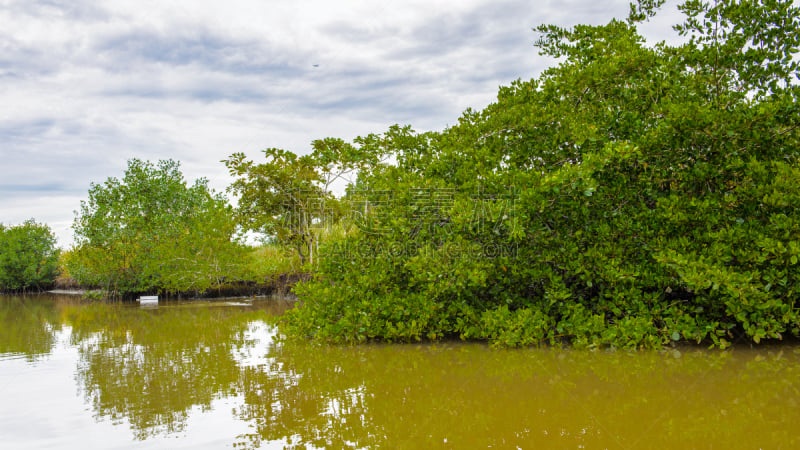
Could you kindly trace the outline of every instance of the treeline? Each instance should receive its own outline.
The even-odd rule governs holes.
[[[279,275],[301,271],[301,265],[281,245],[266,245],[256,248],[244,244],[242,229],[237,223],[234,211],[225,196],[210,189],[205,178],[190,184],[183,178],[178,161],[163,160],[156,163],[131,159],[122,179],[110,178],[102,184],[91,184],[88,200],[82,202],[73,226],[76,245],[63,257],[63,268],[81,286],[100,288],[102,296],[127,298],[146,293],[157,293],[174,296],[237,293],[251,293],[260,288],[275,287]]]
[[[184,178],[177,161],[163,160],[156,163],[131,159],[121,180],[113,177],[100,184],[91,184],[88,200],[82,202],[73,225],[75,245],[62,252],[56,245],[56,239],[48,226],[31,220],[16,226],[0,226],[0,291],[13,292],[40,291],[53,288],[83,288],[92,298],[131,299],[141,294],[160,294],[168,296],[209,296],[263,293],[287,290],[287,284],[304,277],[301,261],[282,243],[274,242],[255,247],[244,243],[242,230],[236,222],[233,209],[225,197],[210,190],[204,178],[189,184]]]
[[[636,27],[656,14],[663,1],[643,0],[632,4],[629,17],[596,26],[538,26],[540,53],[562,61],[537,78],[501,88],[496,102],[481,111],[467,110],[452,128],[423,134],[398,126],[348,142],[333,138],[314,141],[312,153],[300,156],[282,149],[265,149],[265,161],[256,162],[236,153],[223,161],[235,179],[228,192],[238,197],[235,210],[221,195],[210,192],[203,179],[188,187],[174,162],[151,163],[132,160],[123,179],[92,186],[75,223],[76,245],[64,260],[70,276],[113,292],[208,290],[229,282],[264,278],[266,261],[241,242],[241,232],[255,232],[267,237],[274,248],[291,249],[298,266],[315,277],[294,287],[302,302],[285,316],[284,329],[288,334],[336,342],[397,341],[459,337],[509,346],[567,342],[577,346],[659,347],[678,340],[705,341],[722,348],[741,340],[755,342],[800,334],[800,312],[796,304],[800,290],[800,166],[798,162],[798,48],[800,44],[800,10],[789,1],[687,1],[680,6],[685,21],[673,27],[683,43],[647,45]],[[344,180],[344,196],[331,193]]]

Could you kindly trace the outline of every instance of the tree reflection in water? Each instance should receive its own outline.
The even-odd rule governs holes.
[[[272,347],[269,370],[245,370],[240,388],[245,394],[245,405],[237,411],[240,418],[255,424],[255,433],[242,437],[241,446],[257,448],[264,442],[287,439],[287,448],[485,448],[688,448],[796,445],[800,442],[792,431],[799,416],[797,405],[800,393],[800,349],[793,347],[725,352],[689,348],[664,352],[591,352],[556,349],[493,350],[481,345],[450,343],[435,345],[374,345],[354,347],[319,346],[301,342]]]
[[[54,298],[46,298],[30,302],[26,297],[14,296],[0,297],[0,355],[20,355],[31,361],[50,353],[56,341],[55,332],[61,329]]]
[[[192,408],[208,409],[214,399],[225,397],[236,392],[241,370],[234,351],[248,345],[244,334],[251,322],[269,319],[266,312],[243,312],[236,308],[204,307],[167,308],[150,310],[110,305],[89,305],[73,309],[66,316],[66,323],[72,326],[74,344],[79,347],[80,361],[77,376],[87,401],[93,407],[97,417],[107,417],[118,423],[127,418],[139,440],[161,433],[182,431]]]
[[[224,435],[239,447],[281,446],[287,448],[515,448],[709,448],[800,448],[795,425],[800,418],[800,348],[793,345],[714,351],[692,348],[654,352],[573,351],[566,349],[493,350],[483,345],[456,342],[410,345],[325,346],[302,341],[272,342],[275,319],[281,312],[247,307],[224,307],[210,303],[176,305],[150,310],[111,304],[80,304],[44,300],[38,303],[4,298],[0,305],[0,354],[23,354],[32,361],[53,350],[59,329],[68,334],[79,355],[77,382],[96,419],[129,424],[138,440],[184,431],[191,418],[217,406],[214,400],[225,399],[234,405],[231,418],[251,426],[251,433]]]
[[[240,446],[257,448],[265,441],[285,440],[285,448],[371,448],[385,442],[385,436],[378,422],[371,416],[370,401],[374,396],[367,388],[368,380],[362,378],[370,373],[363,370],[353,370],[353,365],[361,363],[369,364],[369,360],[360,358],[360,350],[356,348],[329,347],[303,343],[299,345],[284,344],[270,348],[270,365],[265,369],[250,368],[243,371],[240,388],[244,394],[244,405],[237,410],[238,418],[255,424],[255,432],[241,437]]]

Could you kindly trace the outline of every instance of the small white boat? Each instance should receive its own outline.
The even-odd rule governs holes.
[[[138,300],[140,304],[140,305],[144,306],[157,305],[159,300],[158,296],[140,296]]]

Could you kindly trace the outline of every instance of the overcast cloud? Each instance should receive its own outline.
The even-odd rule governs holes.
[[[541,23],[603,23],[627,13],[626,1],[581,0],[563,1],[431,0],[373,1],[172,1],[0,0],[0,223],[16,224],[30,218],[50,224],[63,247],[72,244],[71,222],[91,183],[122,175],[129,158],[180,160],[187,179],[207,177],[218,192],[231,182],[220,160],[237,151],[258,159],[262,148],[280,147],[304,154],[314,139],[332,136],[348,140],[372,132],[382,132],[393,124],[410,124],[418,131],[439,130],[455,122],[466,107],[479,109],[494,101],[498,87],[519,78],[529,79],[554,62],[538,55],[532,44],[538,36],[530,29]],[[655,39],[669,37],[676,14],[672,5],[645,33]]]

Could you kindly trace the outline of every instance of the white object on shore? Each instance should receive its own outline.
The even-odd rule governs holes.
[[[140,296],[139,299],[140,305],[157,305],[158,303],[158,296]]]

